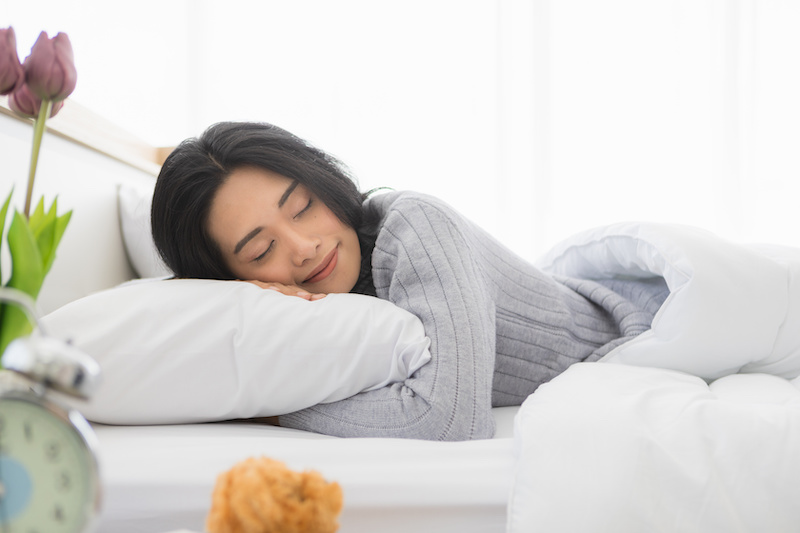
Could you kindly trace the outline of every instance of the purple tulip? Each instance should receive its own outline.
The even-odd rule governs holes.
[[[63,100],[69,96],[75,88],[77,79],[77,74],[74,62],[72,46],[66,33],[58,33],[54,38],[50,39],[46,32],[42,32],[35,43],[30,54],[24,61],[25,79],[32,93],[41,100],[52,100],[56,102]]]
[[[15,33],[12,26],[6,29],[0,29],[0,95],[10,94],[22,84],[24,80],[24,71],[17,54]]]
[[[27,84],[24,84],[9,96],[8,103],[9,107],[15,112],[26,117],[36,119],[38,116],[42,101],[33,94]],[[62,100],[53,102],[50,118],[54,117],[63,106],[64,102]]]

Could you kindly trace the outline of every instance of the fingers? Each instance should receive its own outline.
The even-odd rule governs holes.
[[[311,293],[295,285],[287,285],[271,282],[264,282],[257,280],[247,280],[247,282],[254,284],[262,288],[276,291],[289,296],[293,296],[312,301],[320,300],[327,295],[323,293]]]

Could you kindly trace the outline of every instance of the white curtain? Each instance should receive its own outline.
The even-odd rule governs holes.
[[[73,98],[157,145],[172,145],[219,120],[262,120],[281,125],[340,157],[353,169],[364,189],[381,186],[419,190],[441,196],[524,256],[532,259],[562,237],[588,227],[623,220],[651,220],[699,225],[731,239],[800,245],[800,31],[800,2],[785,0],[419,0],[376,2],[371,0],[225,1],[200,0],[120,2],[61,0],[31,4],[0,0],[0,27],[15,26],[22,50],[31,45],[40,29],[70,33],[80,76]]]

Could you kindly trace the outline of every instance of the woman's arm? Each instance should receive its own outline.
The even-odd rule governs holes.
[[[436,440],[463,440],[493,437],[494,423],[491,411],[491,394],[495,346],[494,304],[486,288],[479,265],[471,252],[462,218],[443,204],[420,195],[401,195],[395,200],[386,195],[385,202],[391,203],[378,237],[373,255],[373,274],[378,295],[419,316],[431,341],[432,360],[406,381],[330,404],[324,404],[280,417],[280,425],[345,437],[394,437]]]

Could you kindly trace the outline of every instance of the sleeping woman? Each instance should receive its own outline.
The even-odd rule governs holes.
[[[152,205],[152,233],[160,255],[177,277],[242,280],[295,297],[317,300],[328,294],[354,292],[388,300],[419,317],[431,342],[431,361],[403,382],[279,417],[280,425],[337,436],[418,438],[432,440],[463,440],[493,437],[492,406],[518,405],[539,386],[577,362],[597,360],[618,345],[649,329],[654,315],[669,293],[663,280],[594,282],[550,276],[523,260],[443,202],[428,195],[410,192],[361,193],[342,163],[289,132],[265,123],[221,123],[208,128],[201,137],[184,141],[166,160],[158,177]],[[308,334],[325,325],[309,323]]]

